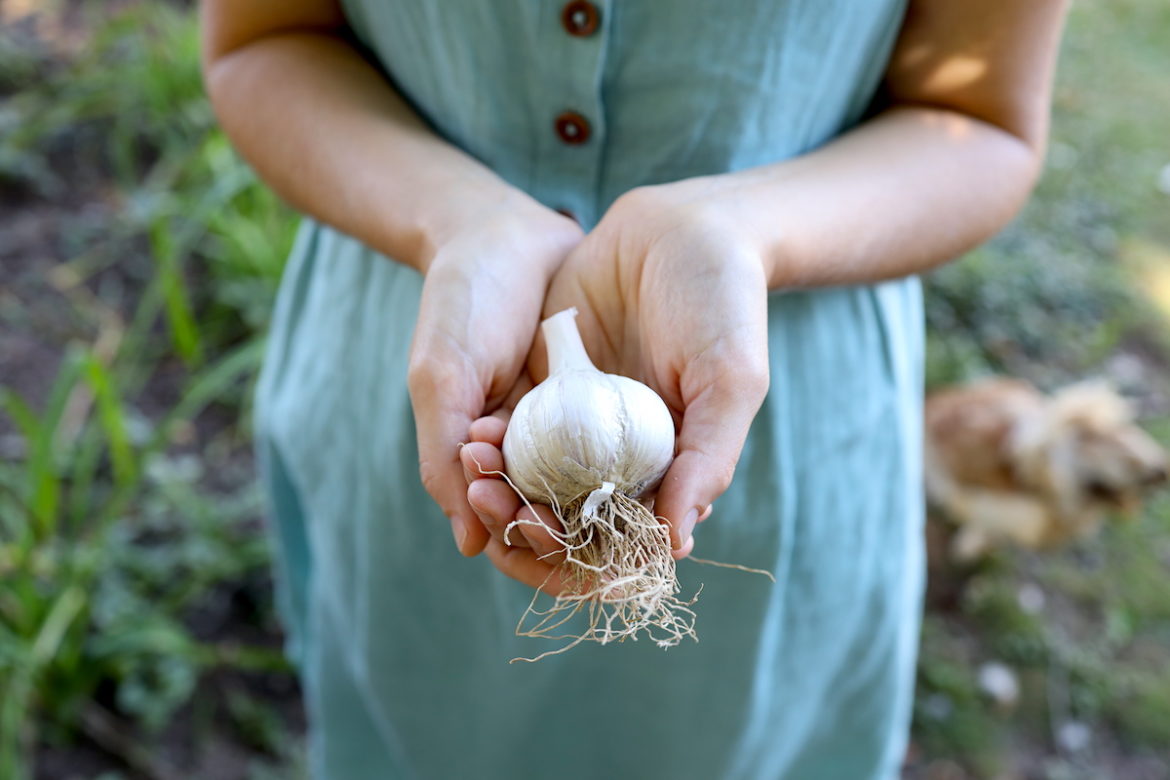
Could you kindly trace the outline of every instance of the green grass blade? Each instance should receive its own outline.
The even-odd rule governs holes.
[[[0,480],[0,540],[13,542],[17,548],[24,550],[28,548],[36,521],[31,509],[31,482],[27,457],[23,463],[18,462],[11,469],[7,464]],[[41,423],[35,413],[20,396],[8,388],[0,386],[0,408],[14,423],[29,444],[37,439]]]
[[[86,367],[86,377],[95,397],[99,421],[105,434],[113,468],[116,485],[122,485],[133,480],[137,467],[127,431],[122,406],[115,387],[113,376],[96,357],[90,355]]]
[[[39,418],[29,405],[10,391],[5,391],[0,397],[0,403],[27,436],[28,455],[25,464],[26,488],[26,503],[36,520],[35,535],[39,538],[48,538],[54,533],[61,493],[61,484],[59,472],[59,446],[67,443],[57,441],[59,428],[69,400],[81,374],[85,357],[82,349],[74,347],[68,350],[48,395],[44,409]]]
[[[224,395],[226,391],[244,377],[254,375],[259,368],[263,355],[265,344],[263,339],[256,338],[239,347],[197,376],[177,403],[161,422],[146,449],[151,452],[161,449],[174,424],[181,420],[193,419],[208,405]]]
[[[0,559],[6,549],[14,556],[16,550],[20,550],[22,556],[32,548],[31,532],[37,522],[22,493],[23,474],[11,474],[7,468],[0,472]],[[0,560],[0,569],[4,563]]]
[[[21,433],[30,444],[37,439],[40,428],[40,421],[37,415],[19,395],[7,387],[0,387],[0,407],[17,426]]]
[[[75,536],[79,529],[83,527],[86,517],[92,513],[95,497],[93,493],[94,483],[97,476],[103,450],[103,431],[91,427],[85,431],[76,448],[69,474],[68,506],[67,510],[68,524],[68,533]]]
[[[198,644],[194,646],[195,658],[200,665],[209,668],[221,667],[239,670],[268,673],[291,673],[295,669],[282,650],[266,647],[244,645],[226,642]]]
[[[264,344],[262,339],[257,338],[244,344],[196,376],[178,402],[158,424],[150,440],[141,449],[139,455],[144,460],[166,448],[173,427],[180,421],[195,419],[205,407],[224,395],[226,391],[242,379],[255,375],[259,368],[263,354]],[[99,523],[103,526],[121,514],[134,496],[143,473],[139,470],[130,481],[120,485],[113,498],[103,507]]]
[[[77,586],[71,586],[59,595],[43,622],[31,647],[18,662],[19,669],[13,669],[5,675],[7,684],[0,711],[0,778],[17,778],[26,776],[25,749],[37,720],[29,715],[41,669],[51,663],[70,627],[82,612],[86,602],[85,592]]]
[[[74,585],[69,587],[58,596],[48,614],[44,620],[32,646],[30,658],[33,667],[32,674],[39,674],[40,669],[50,663],[56,654],[67,631],[82,612],[87,600],[86,593],[79,587]]]
[[[34,721],[26,716],[32,689],[31,679],[21,675],[11,674],[5,679],[0,676],[0,681],[7,683],[5,695],[0,702],[0,777],[21,780],[28,777],[26,764],[24,760],[24,744],[32,736],[27,733]]]
[[[202,362],[202,340],[186,292],[184,281],[179,266],[179,254],[171,237],[169,220],[165,218],[155,219],[150,231],[150,242],[161,284],[165,310],[175,350],[187,365],[196,365]]]
[[[120,343],[114,366],[124,393],[133,396],[146,384],[154,364],[150,358],[154,357],[153,352],[158,349],[157,338],[151,331],[164,306],[163,282],[161,275],[155,274],[141,294],[133,315]]]

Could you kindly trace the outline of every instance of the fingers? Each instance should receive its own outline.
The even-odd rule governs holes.
[[[512,488],[504,480],[483,478],[475,480],[467,488],[469,502],[478,515],[480,521],[493,538],[508,546],[519,546],[533,549],[538,556],[545,556],[549,562],[556,562],[563,546],[548,529],[560,530],[560,525],[549,507],[541,505],[526,506]]]
[[[531,507],[527,505],[517,511],[514,518],[533,550],[544,560],[550,563],[557,563],[564,559],[563,551],[564,545],[554,536],[554,532],[563,533],[563,527],[550,506],[532,503]]]
[[[506,412],[498,409],[492,416],[482,417],[472,422],[469,431],[471,441],[487,443],[501,449],[507,425]]]
[[[480,521],[493,538],[507,545],[530,546],[524,534],[517,530],[508,528],[522,504],[518,496],[502,479],[480,478],[472,481],[466,488],[468,501],[476,513]]]
[[[496,568],[506,575],[534,589],[538,589],[551,596],[559,596],[565,587],[555,565],[541,559],[536,552],[531,549],[518,547],[508,547],[493,537],[486,546],[486,554]]]
[[[505,544],[533,548],[540,555],[555,554],[562,546],[547,529],[551,528],[560,531],[561,527],[551,509],[547,506],[535,505],[531,508],[527,507],[516,492],[502,477],[503,463],[500,449],[486,442],[474,441],[463,447],[460,454],[467,486],[467,501],[475,512],[480,522],[494,538]],[[478,426],[482,420],[473,425],[473,436],[477,433],[495,434],[490,425]]]
[[[667,472],[659,489],[655,504],[655,514],[665,517],[671,526],[672,547],[678,551],[684,550],[698,521],[709,514],[711,505],[730,484],[752,420],[759,409],[767,392],[768,381],[765,363],[764,371],[734,371],[734,381],[722,381],[710,385],[687,405],[683,415],[678,441],[678,454]]]
[[[482,551],[490,536],[467,502],[467,485],[461,461],[459,443],[466,440],[473,416],[464,409],[473,408],[483,399],[474,399],[466,376],[440,361],[425,361],[411,366],[408,375],[408,383],[415,420],[420,462],[420,477],[425,488],[449,519],[456,544],[463,556],[474,556]]]
[[[461,449],[461,457],[466,484],[468,502],[487,531],[496,539],[508,545],[531,546],[524,534],[520,530],[508,528],[522,504],[515,492],[502,478],[503,466],[502,454],[498,446],[484,441],[472,441]],[[495,418],[482,418],[472,424],[472,438],[497,433],[489,421]]]
[[[473,432],[471,442],[463,446],[460,451],[460,459],[462,464],[466,485],[470,485],[473,481],[483,478],[499,479],[504,467],[502,455],[499,445],[476,439]]]
[[[545,506],[526,507],[508,484],[499,478],[477,478],[468,487],[468,500],[491,535],[486,543],[485,552],[495,567],[503,574],[554,597],[563,591],[563,584],[557,570],[558,564],[562,562],[561,546],[548,531],[547,527],[560,528],[551,510]],[[508,526],[514,521],[519,522],[508,531]]]
[[[688,537],[686,541],[680,549],[674,549],[671,553],[675,561],[680,560],[690,555],[694,547],[694,540],[693,535]]]

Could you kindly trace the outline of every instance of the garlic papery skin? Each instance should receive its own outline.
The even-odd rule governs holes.
[[[562,588],[550,608],[536,608],[535,596],[516,627],[518,636],[572,639],[569,644],[526,661],[565,651],[584,640],[604,644],[645,635],[664,649],[694,635],[695,612],[676,596],[680,589],[672,553],[669,526],[639,498],[659,484],[673,459],[675,434],[673,419],[664,402],[648,387],[631,379],[599,372],[589,359],[575,324],[576,309],[566,309],[541,323],[549,358],[550,376],[521,399],[509,422],[502,445],[507,479],[526,501],[550,505],[555,524],[519,516],[508,525],[503,541],[516,526],[537,525],[557,543],[558,562],[549,577],[556,575]]]
[[[589,359],[575,324],[576,308],[555,313],[541,324],[549,356],[549,377],[520,400],[510,419],[502,446],[507,474],[519,491],[532,501],[565,503],[611,482],[618,491],[635,498],[658,486],[673,458],[675,434],[673,419],[665,403],[653,390],[636,380],[599,371]]]

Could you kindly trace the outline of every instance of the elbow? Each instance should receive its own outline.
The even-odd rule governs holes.
[[[234,127],[235,112],[232,108],[241,102],[233,99],[233,92],[238,92],[241,80],[246,78],[246,74],[241,74],[233,61],[234,55],[229,54],[212,58],[204,58],[201,67],[203,86],[211,107],[221,126],[230,136]]]
[[[231,95],[234,86],[238,88],[249,79],[248,74],[237,67],[240,51],[203,58],[201,69],[203,86],[213,110],[222,123],[225,119],[224,115],[232,104]]]
[[[219,107],[217,97],[221,91],[222,83],[224,79],[222,74],[224,61],[217,57],[204,57],[201,62],[201,71],[203,87],[214,110],[218,115]]]
[[[214,90],[216,86],[216,74],[221,68],[222,63],[233,48],[228,25],[224,16],[215,3],[205,2],[200,5],[199,17],[200,29],[200,66],[204,89],[214,104]]]
[[[1005,198],[1011,208],[1005,224],[1013,218],[1029,200],[1044,171],[1050,125],[1049,100],[1029,100],[1021,105],[1005,105],[996,110],[974,111],[967,113],[971,120],[983,125],[994,140],[995,154],[995,167],[1002,178]]]
[[[1015,134],[998,127],[996,176],[1001,181],[1004,209],[1001,228],[1014,219],[1028,202],[1043,173],[1047,148],[1046,133],[1028,134]]]
[[[247,41],[231,41],[224,31],[220,30],[215,18],[213,4],[204,4],[201,10],[201,28],[200,67],[203,86],[213,109],[222,122],[222,111],[226,87],[230,81],[231,62],[234,54],[238,49],[247,45]]]
[[[260,66],[249,63],[266,58],[253,56],[256,52],[266,49],[271,42],[307,36],[314,38],[345,39],[350,33],[340,8],[333,3],[261,4],[261,9],[229,0],[204,0],[200,5],[199,17],[201,36],[200,60],[204,88],[218,114],[231,95],[241,89],[237,82],[248,82],[247,86],[256,87],[251,74]],[[279,83],[280,73],[270,68],[265,73]]]

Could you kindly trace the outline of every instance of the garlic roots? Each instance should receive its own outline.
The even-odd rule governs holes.
[[[526,501],[551,505],[562,525],[563,532],[553,532],[565,557],[558,570],[566,589],[548,610],[537,610],[535,597],[517,626],[518,635],[573,639],[558,653],[584,640],[606,643],[647,634],[660,646],[669,647],[694,634],[694,613],[677,596],[679,588],[667,525],[638,500],[657,487],[673,458],[675,424],[665,403],[647,386],[630,378],[602,373],[590,361],[575,324],[576,309],[567,309],[542,322],[549,360],[549,377],[520,400],[512,416],[502,445],[508,479]],[[585,614],[586,627],[577,634],[556,632],[579,630],[569,622],[578,614]]]

